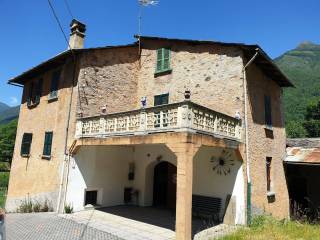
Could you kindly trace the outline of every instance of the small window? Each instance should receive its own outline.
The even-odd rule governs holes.
[[[34,86],[33,82],[31,82],[28,88],[28,93],[27,102],[27,106],[31,106],[32,105],[32,101],[33,97]]]
[[[265,123],[266,127],[271,128],[272,128],[272,119],[271,104],[271,100],[270,96],[266,96],[264,97],[265,109]]]
[[[170,70],[170,59],[171,53],[170,49],[162,48],[157,50],[157,58],[156,73],[164,72]]]
[[[271,190],[271,166],[272,158],[270,157],[266,157],[266,172],[267,188],[267,192],[270,192]]]
[[[40,100],[42,93],[42,84],[43,80],[41,79],[37,82],[36,89],[34,103],[37,104],[41,103],[40,102]]]
[[[28,156],[30,155],[30,151],[32,140],[32,135],[33,137],[32,133],[24,133],[23,135],[21,147],[21,156]]]
[[[58,96],[58,89],[59,81],[61,72],[60,70],[58,71],[53,72],[51,81],[51,85],[50,90],[49,99],[56,99]]]
[[[168,104],[169,100],[169,95],[168,93],[166,94],[158,95],[154,96],[154,106],[165,105],[163,104]]]
[[[45,135],[44,145],[43,152],[43,156],[51,156],[51,152],[52,144],[53,133],[51,132],[46,132]]]
[[[85,194],[85,205],[89,204],[93,205],[97,205],[97,192],[98,194],[97,190],[92,190],[94,191],[86,191]]]

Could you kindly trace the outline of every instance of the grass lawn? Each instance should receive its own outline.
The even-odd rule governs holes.
[[[0,208],[4,208],[5,202],[5,190],[1,189],[0,190]]]
[[[249,228],[244,228],[229,236],[218,239],[220,240],[320,240],[320,225],[312,225],[290,221],[277,221],[271,217],[261,216],[253,220],[253,225]]]
[[[0,172],[0,208],[4,208],[5,202],[5,197],[7,186],[8,186],[9,176],[10,173],[8,172]]]

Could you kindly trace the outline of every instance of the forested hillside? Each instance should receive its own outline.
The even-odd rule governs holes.
[[[320,45],[309,42],[303,42],[296,48],[287,52],[275,59],[275,62],[294,84],[297,88],[290,88],[285,90],[284,95],[285,115],[287,132],[290,137],[301,137],[308,136],[304,128],[304,122],[306,117],[308,105],[314,105],[320,100]]]

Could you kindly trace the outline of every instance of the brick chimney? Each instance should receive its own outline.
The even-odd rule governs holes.
[[[73,19],[70,25],[70,29],[71,31],[69,41],[69,48],[74,49],[79,49],[84,47],[84,42],[86,27],[86,25],[82,23],[75,19]]]

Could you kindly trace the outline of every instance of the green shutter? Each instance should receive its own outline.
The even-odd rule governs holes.
[[[157,52],[157,72],[163,71],[162,70],[162,62],[163,56],[163,52],[162,50],[164,49],[158,49]]]
[[[165,71],[170,70],[170,56],[171,54],[170,49],[169,49],[162,48],[157,50],[157,58],[156,73]]]
[[[28,155],[30,154],[30,150],[32,141],[32,133],[24,133],[23,135],[21,147],[21,155],[24,156]]]
[[[164,51],[163,56],[164,54],[163,63],[163,70],[168,70],[170,66],[170,50],[168,49],[163,49],[163,53]]]
[[[45,135],[44,146],[43,151],[43,155],[45,156],[49,156],[51,155],[52,141],[53,133],[51,132],[46,132]]]

